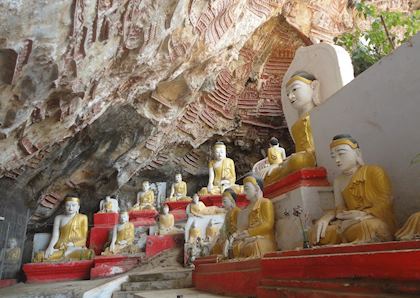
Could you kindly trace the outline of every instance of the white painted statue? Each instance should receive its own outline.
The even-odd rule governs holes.
[[[115,199],[110,196],[106,196],[105,199],[104,199],[100,201],[100,209],[99,213],[118,213],[119,211],[118,200]]]
[[[183,201],[181,200],[191,201],[191,198],[187,196],[187,184],[182,179],[182,175],[178,172],[175,176],[175,181],[176,182],[171,185],[171,190],[170,195],[167,201]]]

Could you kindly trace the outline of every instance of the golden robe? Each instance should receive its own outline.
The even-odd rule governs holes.
[[[189,233],[189,237],[188,241],[189,243],[193,243],[197,240],[196,239],[200,237],[201,239],[201,232],[200,228],[196,228],[198,227],[194,228],[190,228]]]
[[[346,210],[357,210],[366,212],[369,216],[355,220],[338,220],[331,222],[327,229],[325,237],[321,239],[320,244],[359,243],[388,241],[392,240],[395,229],[395,221],[391,199],[392,194],[390,181],[384,170],[380,167],[372,165],[366,165],[360,167],[352,177],[350,182],[342,192],[342,196],[346,206]]]
[[[259,198],[254,204],[247,207],[251,209],[248,215],[248,226],[246,230],[248,231],[249,237],[239,240],[235,240],[233,244],[233,254],[235,258],[257,258],[261,257],[266,253],[276,250],[276,247],[274,233],[274,210],[272,202],[268,199],[264,198]]]
[[[405,223],[402,228],[398,230],[395,234],[396,239],[399,240],[410,240],[419,239],[420,237],[420,212],[419,212],[412,214],[409,218]]]
[[[288,157],[287,161],[275,168],[271,170],[271,172],[264,177],[264,184],[269,185],[290,174],[304,168],[316,167],[315,148],[311,129],[309,113],[296,121],[290,130],[295,143],[296,153],[295,153]]]
[[[103,206],[103,209],[99,212],[102,213],[111,213],[115,212],[113,210],[113,203],[111,202],[105,202]]]
[[[113,252],[110,251],[110,247],[106,248],[102,255],[113,255],[126,253],[131,254],[138,252],[139,250],[137,246],[133,244],[135,232],[135,228],[133,223],[129,222],[128,222],[124,224],[124,225],[119,231],[117,227],[117,236],[115,244],[115,247]],[[126,241],[126,243],[122,244],[121,243],[122,241]]]
[[[191,213],[196,216],[205,215],[213,215],[219,213],[222,213],[222,209],[215,206],[211,206],[207,207],[203,202],[199,201],[197,202],[199,203],[193,203],[189,204]]]
[[[282,153],[278,148],[274,147],[270,147],[267,151],[267,155],[268,161],[270,165],[276,164],[280,164],[283,162],[283,158]]]
[[[148,209],[155,210],[154,203],[155,203],[155,199],[153,190],[148,190],[141,195],[140,198],[139,202],[133,206],[130,210],[131,211],[147,210]]]
[[[92,250],[86,248],[86,244],[88,228],[88,219],[86,215],[80,214],[76,214],[70,221],[59,229],[59,238],[54,248],[59,250],[53,253],[50,257],[46,259],[43,251],[38,252],[35,256],[33,262],[56,261],[60,261],[89,259],[93,258],[94,254]],[[68,247],[76,247],[80,249],[65,256],[65,253]],[[68,243],[73,243],[73,246],[69,246]]]
[[[209,241],[212,241],[216,239],[219,232],[219,229],[215,226],[208,226],[206,229],[206,239],[207,237]]]
[[[171,201],[181,201],[185,200],[187,201],[191,201],[191,198],[187,196],[187,183],[183,181],[176,183],[174,183],[174,195],[168,199],[166,200]]]
[[[225,217],[225,220],[220,232],[219,236],[212,250],[213,255],[214,254],[222,254],[225,243],[230,237],[233,233],[237,231],[237,221],[238,213],[239,213],[241,209],[235,206],[233,209],[228,211]]]
[[[177,228],[174,226],[175,222],[174,215],[169,213],[170,214],[164,215],[166,214],[161,214],[159,217],[159,234],[162,235],[174,234],[178,233],[182,233],[184,231],[181,229]]]

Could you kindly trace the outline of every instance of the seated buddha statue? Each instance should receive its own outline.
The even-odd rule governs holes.
[[[262,257],[265,253],[276,250],[276,247],[274,233],[274,210],[272,202],[270,200],[263,197],[262,187],[262,181],[252,176],[247,176],[244,180],[244,190],[246,197],[251,203],[244,209],[239,212],[238,217],[239,218],[242,212],[246,217],[246,221],[240,225],[238,220],[238,229],[232,236],[233,243],[232,246],[234,258],[255,258]]]
[[[175,175],[175,183],[172,184],[171,189],[170,195],[167,201],[181,201],[185,200],[187,201],[191,201],[191,198],[187,196],[187,184],[182,179],[182,175],[179,173]]]
[[[243,189],[241,186],[235,184],[236,179],[236,175],[234,161],[231,159],[226,157],[226,145],[222,142],[216,142],[213,148],[213,152],[215,159],[210,161],[208,166],[209,172],[209,178],[207,187],[200,190],[200,195],[217,195],[223,193],[224,189],[228,188],[232,188],[236,193],[241,193]]]
[[[198,194],[194,194],[193,197],[192,202],[188,205],[186,209],[187,215],[200,217],[204,215],[212,215],[225,212],[225,210],[216,206],[210,206],[206,207],[204,203],[200,201],[200,198]]]
[[[181,229],[179,229],[174,226],[175,222],[174,215],[170,213],[169,212],[169,206],[164,204],[163,208],[163,212],[159,217],[159,235],[165,235],[172,234],[181,233],[184,231]]]
[[[213,217],[212,219],[210,219],[209,223],[206,228],[206,241],[211,242],[212,242],[216,240],[219,232],[219,228],[215,225]]]
[[[100,208],[99,213],[116,213],[119,211],[118,202],[118,201],[110,196],[106,196],[105,199],[101,200],[100,203]]]
[[[333,188],[336,209],[326,212],[316,223],[310,232],[311,241],[315,244],[323,245],[328,244],[353,243],[362,243],[386,241],[392,240],[395,229],[395,222],[392,204],[391,183],[386,173],[381,167],[374,165],[365,165],[362,159],[358,142],[349,135],[336,135],[330,145],[332,157],[341,173],[334,181]]]
[[[17,239],[12,237],[8,239],[8,246],[5,251],[4,258],[5,262],[10,263],[19,263],[21,259],[21,249],[18,245]]]
[[[135,228],[133,223],[129,222],[129,214],[125,211],[120,213],[119,218],[119,223],[115,225],[112,230],[111,239],[110,245],[105,250],[102,254],[103,255],[132,254],[139,252],[139,247],[133,244],[135,232]]]
[[[137,193],[137,201],[135,205],[130,209],[130,211],[151,210],[156,210],[155,207],[155,198],[153,190],[150,188],[150,184],[149,181],[144,181],[142,185],[142,192]]]
[[[410,216],[401,229],[398,230],[395,234],[395,238],[398,240],[406,241],[411,240],[420,239],[420,212],[416,212]]]
[[[311,75],[306,73],[298,73],[293,75],[286,85],[287,96],[291,104],[298,112],[299,118],[293,125],[291,129],[291,133],[295,144],[296,152],[289,156],[281,163],[271,169],[264,177],[264,184],[269,185],[290,174],[301,169],[306,168],[315,167],[316,163],[314,143],[311,129],[309,112],[315,107],[315,100],[318,95],[319,82]]]
[[[87,235],[88,231],[88,219],[86,215],[80,214],[78,213],[80,208],[79,198],[74,196],[67,196],[64,201],[64,214],[56,216],[54,220],[52,236],[49,244],[46,250],[37,252],[32,262],[40,262],[53,261],[51,262],[72,261],[93,258],[94,254],[93,250],[86,248]]]
[[[226,189],[222,195],[222,201],[224,209],[227,211],[224,222],[216,242],[212,250],[212,254],[222,254],[226,257],[228,257],[228,250],[232,234],[237,231],[237,221],[238,213],[240,212],[240,208],[236,206],[236,201],[237,197],[235,192],[230,189]]]
[[[197,225],[195,220],[193,220],[191,226],[189,230],[188,237],[188,243],[195,243],[202,237],[201,234],[201,230]]]

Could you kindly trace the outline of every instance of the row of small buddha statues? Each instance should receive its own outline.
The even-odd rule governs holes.
[[[330,145],[331,155],[341,173],[334,180],[334,191],[335,209],[329,211],[317,221],[310,231],[311,242],[315,245],[350,243],[361,243],[382,241],[415,239],[420,236],[420,212],[413,214],[401,229],[397,230],[392,203],[391,183],[385,171],[379,166],[364,164],[358,142],[348,135],[336,135]],[[234,257],[258,257],[269,251],[276,250],[274,235],[274,209],[271,201],[263,197],[263,183],[253,175],[245,178],[242,186],[236,184],[236,174],[233,160],[226,157],[226,146],[218,141],[213,148],[214,160],[210,160],[208,185],[199,192],[200,195],[223,194],[224,211],[214,207],[207,207],[200,201],[198,195],[194,196],[188,211],[195,216],[203,216],[226,212],[225,220],[219,236],[213,249],[213,252],[226,254],[230,249]],[[270,140],[270,148],[267,153],[268,166],[261,171],[265,185],[269,185],[298,170],[317,166],[309,113],[315,106],[317,89],[319,85],[312,75],[303,72],[293,75],[286,85],[287,96],[292,106],[298,111],[299,117],[290,129],[295,143],[296,152],[287,157],[276,139]],[[67,198],[65,202],[66,214],[57,216],[54,222],[53,235],[47,250],[37,255],[36,260],[60,258],[64,256],[74,258],[81,258],[92,255],[92,251],[86,249],[87,217],[78,213],[79,203],[77,198]],[[143,182],[143,189],[131,210],[140,210],[155,209],[155,198],[148,182]],[[120,251],[118,245],[125,245],[131,241],[121,242],[122,238],[129,239],[131,226],[127,224],[126,216],[122,214],[120,224],[116,229],[114,245],[109,247],[109,251]],[[188,199],[186,192],[187,187],[181,175],[177,175],[168,200]],[[170,233],[174,231],[174,219],[166,205],[161,216],[162,225],[160,229],[162,233]],[[241,211],[235,204],[236,194],[243,192],[250,203]],[[118,237],[120,231],[127,235]],[[108,200],[104,205],[111,206]],[[192,232],[194,237],[194,226]]]

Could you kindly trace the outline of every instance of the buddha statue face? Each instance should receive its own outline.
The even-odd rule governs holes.
[[[175,177],[175,182],[178,183],[182,181],[182,175],[180,174],[176,174]]]
[[[8,241],[8,248],[12,249],[17,247],[17,240],[14,238],[10,238]]]
[[[234,208],[234,205],[232,201],[229,197],[225,196],[223,198],[222,204],[223,202],[223,207],[228,210],[230,210]]]
[[[331,148],[331,156],[334,160],[338,168],[342,173],[346,173],[358,167],[361,163],[361,159],[360,150],[351,148],[350,145],[345,144],[341,144]]]
[[[111,197],[110,196],[106,196],[105,199],[106,203],[107,202],[111,201]]]
[[[218,145],[214,147],[214,155],[216,160],[220,161],[226,158],[226,147],[224,146]]]
[[[168,205],[164,205],[163,210],[163,214],[167,215],[169,212],[169,206]]]
[[[199,201],[199,195],[198,194],[194,194],[193,197],[193,203],[197,204]]]
[[[142,185],[143,191],[148,191],[150,189],[150,185],[148,181],[144,181]]]
[[[258,198],[259,192],[259,188],[251,182],[246,182],[244,185],[244,191],[248,200],[252,202],[256,201]]]
[[[79,212],[80,206],[78,202],[74,201],[66,201],[64,207],[66,216],[67,215],[73,215]]]
[[[287,96],[291,104],[296,110],[300,110],[309,105],[314,106],[314,104],[312,100],[314,91],[312,86],[311,85],[306,83],[299,80],[295,80],[286,88]]]
[[[120,213],[119,220],[120,223],[123,224],[127,223],[129,220],[129,216],[127,212],[122,212],[124,213]]]

